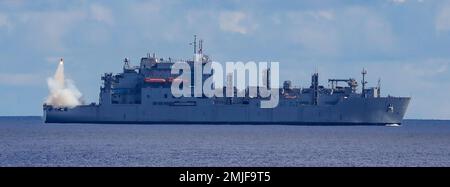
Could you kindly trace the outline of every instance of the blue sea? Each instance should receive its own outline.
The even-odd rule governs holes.
[[[40,117],[0,117],[0,166],[170,166],[316,166],[450,166],[450,121],[428,120],[405,120],[401,127],[374,126],[321,126],[251,125],[127,125],[83,124],[44,124]]]

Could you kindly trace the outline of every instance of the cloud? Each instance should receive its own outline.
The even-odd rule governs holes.
[[[129,16],[126,21],[130,26],[134,26],[136,30],[141,30],[145,32],[137,32],[140,35],[136,36],[136,32],[125,35],[125,37],[132,38],[140,37],[139,40],[150,40],[155,41],[155,37],[167,41],[175,41],[177,37],[179,37],[181,32],[185,32],[183,26],[183,16],[181,11],[176,11],[171,5],[172,1],[141,1],[137,2],[131,3],[126,7],[125,11],[129,12]],[[161,11],[163,10],[172,10],[170,11]],[[177,12],[172,14],[172,11]],[[162,29],[165,32],[161,32]]]
[[[11,7],[15,7],[13,8],[23,6],[24,2],[25,4],[24,0],[1,0],[0,3],[0,7],[6,7],[10,8]]]
[[[450,104],[450,100],[444,98],[448,97],[448,93],[450,92],[450,85],[448,77],[449,72],[448,67],[450,64],[450,59],[426,59],[422,60],[406,62],[397,69],[398,72],[401,72],[401,76],[396,75],[392,75],[389,81],[393,81],[396,85],[401,85],[401,87],[391,89],[402,91],[404,92],[409,91],[412,97],[410,109],[410,116],[421,117],[419,118],[450,119],[450,111],[448,107]],[[396,68],[392,68],[390,72],[395,74]],[[426,112],[422,110],[426,108]],[[391,64],[390,67],[394,67]]]
[[[441,32],[445,32],[450,31],[450,3],[447,3],[443,5],[439,11],[436,17],[435,23],[435,27],[436,31]]]
[[[403,4],[409,2],[407,1],[412,2],[410,0],[387,0],[395,4]],[[424,0],[416,0],[416,2],[420,3],[424,2]]]
[[[160,14],[160,10],[162,9],[163,3],[161,2],[154,2],[148,1],[150,2],[144,2],[134,3],[130,5],[129,10],[134,17],[135,18],[137,18],[145,22],[149,20],[154,20],[159,18]]]
[[[389,0],[392,2],[397,4],[401,4],[406,2],[406,0]]]
[[[401,87],[394,87],[393,90],[397,90],[406,92],[407,90],[412,97],[412,99],[409,109],[409,116],[414,116],[414,118],[450,119],[450,110],[448,106],[450,105],[450,100],[446,99],[450,90],[449,78],[448,77],[449,72],[448,67],[450,64],[450,59],[428,59],[419,61],[405,63],[398,69],[394,68],[390,68],[390,70],[383,70],[393,73],[389,81],[393,81],[393,85],[401,85]],[[401,72],[401,76],[396,75],[394,71]],[[394,67],[391,64],[390,67]]]
[[[367,43],[369,43],[377,47],[381,50],[391,50],[394,46],[395,37],[391,27],[390,24],[379,16],[372,13],[366,13],[366,21],[364,25],[364,30],[366,37],[368,41]]]
[[[334,55],[338,54],[339,48],[339,35],[336,25],[333,21],[336,17],[332,11],[320,10],[309,10],[307,11],[301,11],[287,12],[284,22],[288,24],[285,28],[289,34],[288,35],[292,41],[296,43],[301,45],[305,51],[310,54],[319,54]]]
[[[97,4],[92,4],[90,7],[90,13],[92,18],[97,21],[105,23],[109,25],[113,25],[114,24],[114,20],[113,15],[110,9],[104,6]]]
[[[9,29],[13,26],[12,25],[9,19],[6,15],[0,13],[0,30],[3,27],[7,28],[5,29]]]
[[[287,35],[291,41],[301,45],[307,56],[333,57],[348,56],[349,52],[357,52],[359,56],[366,54],[371,54],[392,53],[396,46],[396,38],[390,23],[381,15],[368,8],[360,6],[350,6],[342,8],[295,11],[286,12],[284,19],[277,18],[275,23],[279,24],[281,23],[284,30],[287,30]]]
[[[19,73],[15,74],[11,73],[0,73],[0,85],[20,86],[33,85],[38,85],[43,84],[44,77],[40,75],[35,74]]]
[[[89,22],[99,22],[107,25],[111,25],[115,24],[113,15],[110,9],[98,4],[93,4],[84,9],[80,8],[69,10],[60,10],[34,11],[24,11],[17,15],[17,21],[21,28],[21,32],[23,32],[23,39],[27,45],[27,47],[34,47],[40,50],[55,51],[59,52],[67,50],[69,43],[72,39],[66,36],[70,36],[68,35],[81,37],[88,34],[92,41],[105,41],[108,37],[108,33],[103,29],[104,25],[98,24],[83,28],[79,32],[75,33],[82,24]]]
[[[249,20],[248,15],[243,12],[235,11],[225,11],[220,13],[219,18],[219,22],[220,28],[221,30],[231,32],[243,34],[247,34],[255,25],[249,22]]]
[[[446,75],[448,72],[448,68],[450,64],[450,60],[444,59],[428,59],[424,61],[412,64],[407,64],[403,67],[403,71],[405,71],[415,75],[417,77],[421,79],[425,79],[430,77],[434,77],[442,75]]]
[[[86,14],[82,11],[75,10],[73,11],[60,11],[38,12],[26,12],[20,15],[20,19],[21,23],[26,27],[26,34],[25,38],[29,44],[41,49],[61,51],[65,50],[65,46],[63,40],[67,33],[71,31],[77,24],[86,18]]]
[[[310,14],[318,19],[320,19],[333,20],[335,16],[333,12],[328,10],[320,10],[318,11],[311,11]]]

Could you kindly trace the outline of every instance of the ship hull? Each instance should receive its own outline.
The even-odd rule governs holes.
[[[69,109],[69,108],[60,109],[49,106],[44,106],[44,122],[49,123],[95,123],[118,124],[240,124],[263,125],[277,124],[292,125],[374,125],[401,124],[411,98],[403,97],[381,97],[379,98],[350,98],[339,102],[333,105],[284,105],[282,101],[279,106],[271,109],[262,109],[253,103],[246,105],[215,105],[199,102],[194,106],[166,106],[143,104],[119,104],[97,105],[84,105]]]

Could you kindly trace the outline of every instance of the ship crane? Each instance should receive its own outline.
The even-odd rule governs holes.
[[[125,57],[124,62],[123,68],[124,72],[129,72],[134,71],[140,68],[139,66],[132,66],[130,63],[129,59],[127,57],[126,59]]]
[[[333,89],[335,89],[338,85],[339,82],[344,82],[348,84],[352,89],[357,87],[357,83],[354,79],[350,78],[351,79],[328,79],[328,82],[331,82],[332,88]]]

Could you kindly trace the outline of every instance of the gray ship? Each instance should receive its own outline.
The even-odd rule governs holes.
[[[154,55],[147,54],[146,57],[141,58],[139,66],[131,66],[129,61],[125,59],[122,73],[115,74],[107,73],[101,77],[103,83],[100,89],[99,102],[86,105],[80,105],[72,108],[51,106],[47,104],[43,105],[43,118],[46,123],[116,123],[139,124],[279,124],[302,125],[400,125],[402,121],[410,101],[410,97],[403,97],[381,96],[379,83],[376,87],[366,87],[365,76],[367,72],[363,69],[362,76],[361,89],[357,89],[359,83],[354,79],[327,79],[331,86],[325,87],[319,84],[319,76],[317,72],[312,75],[311,87],[305,88],[293,88],[290,81],[285,81],[279,89],[279,104],[273,108],[260,108],[260,101],[265,98],[257,97],[211,97],[173,97],[171,90],[171,85],[176,75],[171,74],[171,68],[175,61],[171,58],[167,59],[158,58]],[[199,50],[194,47],[195,55],[201,54],[203,63],[210,61],[208,56],[202,54],[201,44]],[[194,66],[195,60],[184,60],[189,66]],[[270,80],[266,78],[268,85]]]

